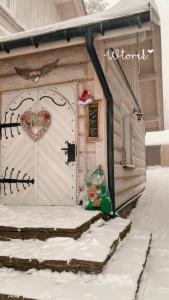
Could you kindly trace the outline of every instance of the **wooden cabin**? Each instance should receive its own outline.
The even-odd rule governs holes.
[[[52,0],[48,1],[44,0],[0,0],[0,36],[4,36],[23,31],[27,29],[44,26],[65,20],[82,16],[86,14],[85,6],[82,0],[77,0],[79,1],[73,0]]]
[[[4,2],[6,1],[1,0],[0,3],[0,36],[5,36],[11,34],[12,34],[23,31],[25,27],[20,24],[19,23],[9,11],[7,5],[8,4]]]
[[[13,35],[0,40],[0,70],[1,118],[1,204],[12,205],[63,205],[67,206],[82,204],[84,199],[83,195],[86,177],[99,165],[103,167],[113,206],[118,209],[134,199],[138,198],[145,188],[145,172],[146,168],[145,151],[145,126],[151,125],[159,129],[163,127],[160,24],[157,11],[153,3],[148,1],[126,1],[124,6],[121,2],[111,9],[93,16],[86,16],[62,22],[49,26]],[[44,124],[40,123],[40,129],[36,131],[27,127],[24,123],[24,119],[29,115],[30,120],[36,116],[46,118]],[[87,105],[80,105],[79,100],[84,91],[89,93],[94,102]],[[125,58],[119,57],[121,53],[125,54]],[[144,59],[137,58],[144,55]],[[158,121],[154,118],[158,114]]]
[[[169,165],[169,130],[162,130],[164,131],[148,132],[146,135],[145,144],[146,142],[146,163],[147,167],[151,166],[155,166],[168,167]]]

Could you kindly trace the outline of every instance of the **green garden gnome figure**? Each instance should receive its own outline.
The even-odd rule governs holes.
[[[103,170],[101,166],[98,166],[95,170],[95,171],[90,174],[87,179],[85,184],[85,188],[86,210],[99,210],[106,214],[111,215],[113,214],[112,210],[112,206],[110,196],[107,187]]]

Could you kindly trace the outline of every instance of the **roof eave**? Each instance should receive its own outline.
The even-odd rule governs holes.
[[[108,31],[122,28],[132,26],[136,26],[141,27],[143,23],[149,22],[151,19],[151,15],[150,10],[144,10],[144,11],[114,19],[107,20],[99,22],[92,24],[82,25],[77,27],[64,29],[48,32],[42,34],[21,38],[16,39],[12,39],[8,41],[0,42],[0,51],[10,52],[10,50],[23,47],[27,47],[32,45],[37,47],[41,44],[48,43],[61,40],[66,40],[69,42],[72,38],[85,36],[88,31],[89,31],[95,34],[100,34],[104,35],[105,32]]]

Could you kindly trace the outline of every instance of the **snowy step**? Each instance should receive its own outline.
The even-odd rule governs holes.
[[[69,238],[52,238],[45,241],[35,240],[22,240],[0,241],[0,265],[4,267],[10,267],[19,270],[25,271],[34,268],[38,270],[43,269],[49,269],[53,271],[74,271],[72,272],[84,271],[88,273],[99,273],[102,271],[103,267],[115,251],[119,241],[123,239],[130,229],[131,221],[126,219],[116,218],[106,222],[102,220],[97,221],[96,223],[92,225],[90,231],[84,233],[80,239],[76,240]]]
[[[46,299],[51,300],[110,300],[114,299],[123,300],[134,300],[138,287],[138,283],[144,267],[151,240],[151,234],[147,232],[136,231],[128,234],[126,239],[116,253],[110,260],[103,270],[102,274],[96,275],[87,275],[83,273],[78,274],[62,272],[63,273],[53,272],[46,270],[36,271],[38,270],[30,270],[27,272],[22,272],[4,268],[0,269],[0,299],[22,300],[31,299],[42,300]],[[12,298],[6,298],[8,294]],[[20,296],[24,298],[19,298]]]
[[[8,206],[0,205],[0,240],[19,239],[35,239],[45,240],[49,238],[56,237],[70,237],[76,239],[80,237],[83,232],[87,231],[94,222],[103,217],[102,213],[95,211],[87,211],[82,208],[78,206],[63,207],[63,206]]]

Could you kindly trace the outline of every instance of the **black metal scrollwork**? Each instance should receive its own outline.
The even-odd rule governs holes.
[[[16,189],[19,193],[20,189],[19,188],[19,183],[20,185],[21,183],[24,190],[28,187],[30,187],[30,184],[34,184],[34,179],[30,179],[30,175],[29,177],[27,173],[26,173],[20,178],[21,173],[20,169],[17,173],[16,178],[13,178],[13,174],[15,170],[13,167],[9,173],[9,176],[7,176],[7,174],[9,169],[7,166],[4,173],[4,175],[1,179],[0,177],[1,194],[3,190],[4,195],[7,195],[7,190],[6,185],[9,184],[9,190],[12,195],[13,193],[13,188],[12,190],[13,183],[16,187]]]
[[[34,99],[29,97],[24,99],[19,103],[19,105],[17,107],[13,108],[9,107],[10,112],[11,111],[14,111],[18,109],[19,109],[19,108],[25,101],[30,100],[31,100],[33,103]]]
[[[17,130],[18,135],[20,135],[19,126],[20,126],[19,117],[20,119],[20,114],[17,115],[16,122],[13,122],[13,119],[14,113],[11,113],[10,117],[10,121],[8,123],[7,120],[7,116],[8,112],[6,112],[5,115],[5,119],[4,123],[0,124],[0,139],[2,139],[2,130],[4,130],[6,140],[7,139],[8,139],[7,129],[11,130],[10,131],[10,136],[13,138],[14,137],[13,128],[16,128]]]
[[[40,101],[46,98],[49,98],[55,105],[60,106],[65,106],[66,104],[66,100],[65,102],[61,104],[56,102],[53,98],[47,95],[43,96],[40,98]],[[62,99],[61,98],[61,100],[62,100]]]

